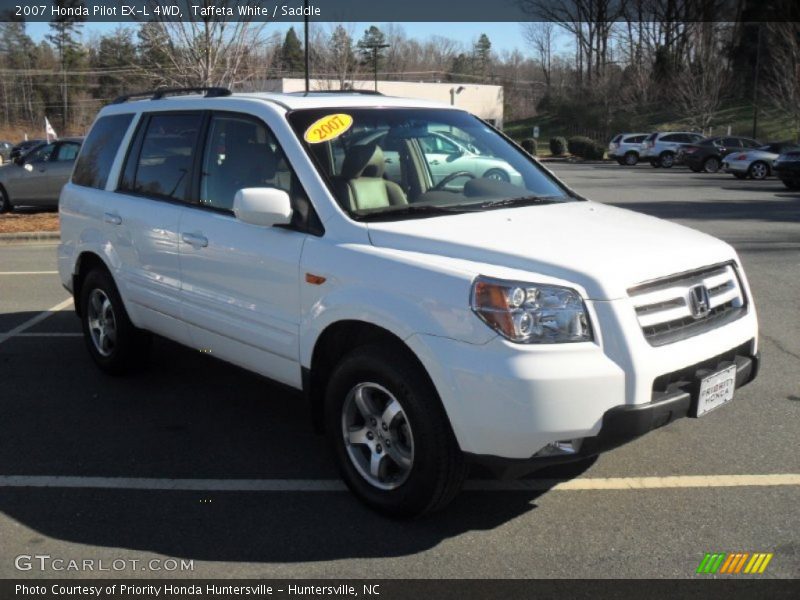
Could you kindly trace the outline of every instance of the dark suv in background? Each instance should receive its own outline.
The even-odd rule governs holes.
[[[733,152],[754,149],[763,145],[759,142],[750,138],[725,136],[708,137],[696,144],[685,145],[679,152],[678,162],[682,162],[694,172],[703,172],[716,173],[720,168],[724,157]]]

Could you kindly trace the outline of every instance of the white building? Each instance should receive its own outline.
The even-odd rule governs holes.
[[[387,81],[379,80],[377,89],[380,93],[389,96],[414,98],[435,101],[460,107],[493,124],[498,127],[503,127],[503,86],[481,85],[470,83],[443,83],[421,82]],[[261,91],[287,93],[305,91],[305,81],[301,78],[268,79],[261,87]],[[310,90],[339,90],[339,82],[334,80],[310,79]],[[374,80],[357,80],[350,83],[354,89],[375,90]]]

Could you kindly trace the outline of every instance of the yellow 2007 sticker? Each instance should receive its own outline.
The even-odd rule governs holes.
[[[326,142],[337,138],[347,131],[353,125],[353,117],[347,114],[333,114],[322,117],[310,125],[305,132],[304,138],[307,143],[312,144]]]

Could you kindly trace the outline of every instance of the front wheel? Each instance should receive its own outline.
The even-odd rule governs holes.
[[[624,157],[624,161],[625,165],[630,166],[635,166],[638,162],[638,155],[634,152],[627,152]]]
[[[92,359],[100,369],[110,374],[119,375],[132,371],[144,364],[149,353],[151,337],[148,333],[137,328],[132,324],[111,275],[104,269],[93,269],[82,282],[80,298],[82,328],[86,345]]]
[[[671,168],[674,164],[675,158],[674,153],[670,152],[663,152],[660,156],[660,165],[664,168]]]
[[[499,181],[506,182],[510,182],[510,178],[508,174],[503,169],[494,168],[490,169],[484,173],[483,178]]]
[[[395,517],[417,516],[445,507],[459,491],[466,473],[466,464],[437,393],[423,369],[402,350],[381,345],[371,345],[354,350],[335,367],[327,385],[325,397],[325,424],[328,437],[344,481],[355,495],[377,511]]]
[[[783,179],[783,185],[790,190],[800,190],[800,179],[792,179],[794,180],[787,179]]]

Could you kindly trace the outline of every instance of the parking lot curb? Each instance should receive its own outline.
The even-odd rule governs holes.
[[[54,241],[60,240],[60,232],[52,232],[40,231],[38,232],[26,232],[4,233],[0,233],[0,244],[22,243],[29,242]]]

